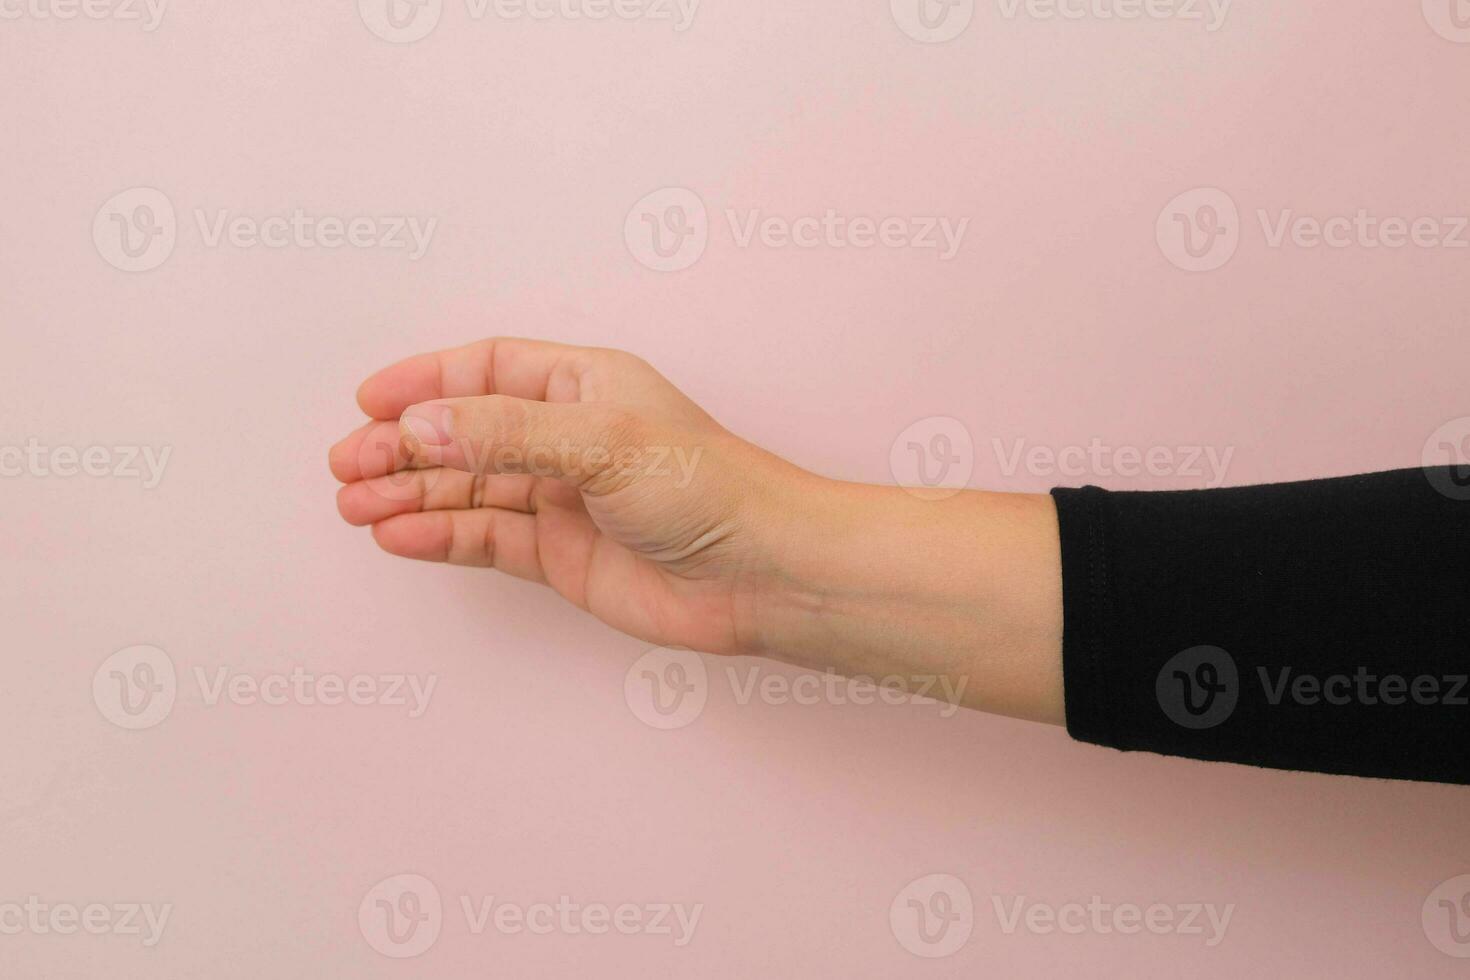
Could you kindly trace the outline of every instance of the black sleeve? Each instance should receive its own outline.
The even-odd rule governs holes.
[[[1470,469],[1447,466],[1252,487],[1189,491],[1111,492],[1094,487],[1053,490],[1060,523],[1064,596],[1064,666],[1067,727],[1074,738],[1106,746],[1279,768],[1470,784]]]

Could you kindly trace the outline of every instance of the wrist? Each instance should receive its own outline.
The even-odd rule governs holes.
[[[800,666],[874,678],[895,677],[916,685],[941,676],[965,705],[1054,723],[1061,720],[1061,603],[1060,556],[1054,505],[1047,495],[964,492],[942,500],[923,500],[903,489],[838,482],[803,473],[772,527],[768,566],[752,602],[754,652]]]

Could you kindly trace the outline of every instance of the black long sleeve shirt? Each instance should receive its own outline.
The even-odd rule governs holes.
[[[1096,487],[1053,490],[1060,521],[1064,594],[1064,665],[1067,727],[1076,739],[1113,747],[1280,768],[1470,784],[1470,469],[1435,468],[1216,490],[1111,493]]]

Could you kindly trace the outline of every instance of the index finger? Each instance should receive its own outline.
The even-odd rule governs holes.
[[[452,349],[414,356],[382,370],[368,378],[359,388],[356,399],[365,413],[374,419],[397,419],[409,405],[442,398],[482,396],[496,394],[541,401],[578,401],[581,376],[592,349],[521,338],[495,338]]]

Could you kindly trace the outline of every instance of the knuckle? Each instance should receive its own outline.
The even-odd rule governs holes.
[[[526,406],[518,399],[505,395],[493,394],[486,397],[484,417],[485,421],[485,433],[492,446],[518,445],[525,439],[528,421]]]
[[[619,407],[604,410],[599,426],[605,447],[610,450],[643,450],[647,445],[652,427],[648,423],[639,413],[633,410]]]
[[[496,563],[496,548],[495,521],[488,520],[483,530],[479,547],[479,562],[486,567],[494,567]]]
[[[476,510],[484,506],[489,478],[488,474],[481,473],[472,478],[470,486],[470,494],[469,509]]]
[[[623,349],[615,348],[595,348],[593,352],[602,365],[608,369],[624,373],[634,373],[649,370],[650,366],[640,357]]]
[[[646,360],[640,356],[626,351],[619,351],[620,366],[628,374],[640,377],[651,375],[657,375],[656,369]]]
[[[622,407],[606,407],[600,409],[593,421],[593,437],[587,441],[579,465],[581,489],[597,494],[609,493],[633,483],[641,471],[640,462],[645,453],[651,426],[638,412]]]

